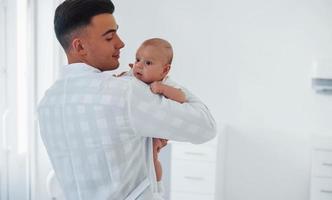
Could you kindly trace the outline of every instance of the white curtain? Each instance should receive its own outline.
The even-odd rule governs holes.
[[[0,199],[5,199],[7,195],[6,193],[7,189],[7,169],[8,169],[7,165],[7,161],[6,140],[5,136],[7,113],[8,115],[8,99],[7,84],[6,51],[5,52],[6,46],[6,42],[5,44],[6,38],[6,15],[5,2],[0,0],[0,114],[1,118],[0,129]]]
[[[47,89],[51,86],[58,76],[61,71],[62,67],[67,61],[64,52],[56,39],[54,32],[53,23],[54,14],[55,8],[64,0],[35,0],[36,9],[37,7],[35,21],[36,25],[35,32],[35,59],[36,57],[35,66],[36,75],[35,80],[35,86],[36,90],[35,95],[36,106]],[[32,189],[33,199],[39,200],[45,199],[49,199],[46,187],[46,180],[49,173],[52,169],[47,154],[40,137],[37,125],[36,130],[35,145],[32,145],[35,147],[34,157],[35,163],[33,173],[35,173],[32,177],[34,178],[33,183],[34,189]]]
[[[20,124],[29,124],[28,120],[28,107],[31,102],[27,95],[30,91],[28,81],[30,76],[26,68],[29,63],[25,58],[27,58],[27,37],[21,33],[27,32],[28,23],[24,23],[27,16],[27,4],[22,0],[19,2],[2,0],[0,6],[1,11],[0,20],[1,59],[0,66],[0,80],[1,84],[0,109],[1,122],[0,137],[0,185],[1,199],[28,199],[30,195],[28,187],[29,177],[29,161],[28,157],[29,153],[27,142],[23,140],[28,137],[30,131],[28,126],[20,126]],[[19,127],[22,127],[20,134]]]
[[[55,7],[62,1],[54,0],[0,0],[0,200],[32,200],[47,199],[46,188],[45,184],[47,175],[51,168],[45,150],[39,137],[37,121],[35,114],[36,105],[46,90],[55,80],[61,68],[59,66],[65,63],[64,54],[55,38],[53,27],[53,18]]]

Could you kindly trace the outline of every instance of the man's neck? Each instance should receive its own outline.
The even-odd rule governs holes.
[[[68,64],[79,63],[84,63],[89,64],[87,62],[82,59],[77,58],[73,58],[67,57]]]

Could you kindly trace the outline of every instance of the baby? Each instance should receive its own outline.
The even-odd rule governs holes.
[[[135,63],[129,65],[132,69],[129,74],[134,76],[138,79],[150,85],[151,90],[153,93],[162,95],[169,99],[173,100],[177,102],[182,103],[186,102],[186,98],[185,93],[174,84],[167,76],[167,75],[170,70],[173,57],[173,52],[171,44],[167,41],[163,39],[157,38],[153,38],[145,41],[141,44],[136,53],[136,58]],[[153,138],[153,160],[155,168],[157,182],[160,183],[162,175],[162,171],[161,164],[158,158],[158,154],[161,148],[167,144],[167,139]]]
[[[133,71],[133,75],[140,80],[150,85],[151,89],[153,93],[160,94],[168,98],[183,104],[186,101],[185,94],[179,89],[171,86],[167,84],[167,75],[171,67],[171,63],[173,58],[173,52],[172,47],[168,41],[158,38],[152,38],[154,39],[149,39],[143,42],[136,52],[136,59],[132,69]]]

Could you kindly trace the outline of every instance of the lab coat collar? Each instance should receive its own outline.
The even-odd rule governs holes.
[[[73,64],[69,64],[65,66],[64,66],[60,77],[63,78],[65,78],[79,76],[91,73],[98,73],[102,72],[100,70],[85,63],[71,63]]]

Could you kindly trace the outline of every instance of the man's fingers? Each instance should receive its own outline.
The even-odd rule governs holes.
[[[167,139],[162,139],[161,141],[164,147],[165,145],[166,147],[168,140]]]

